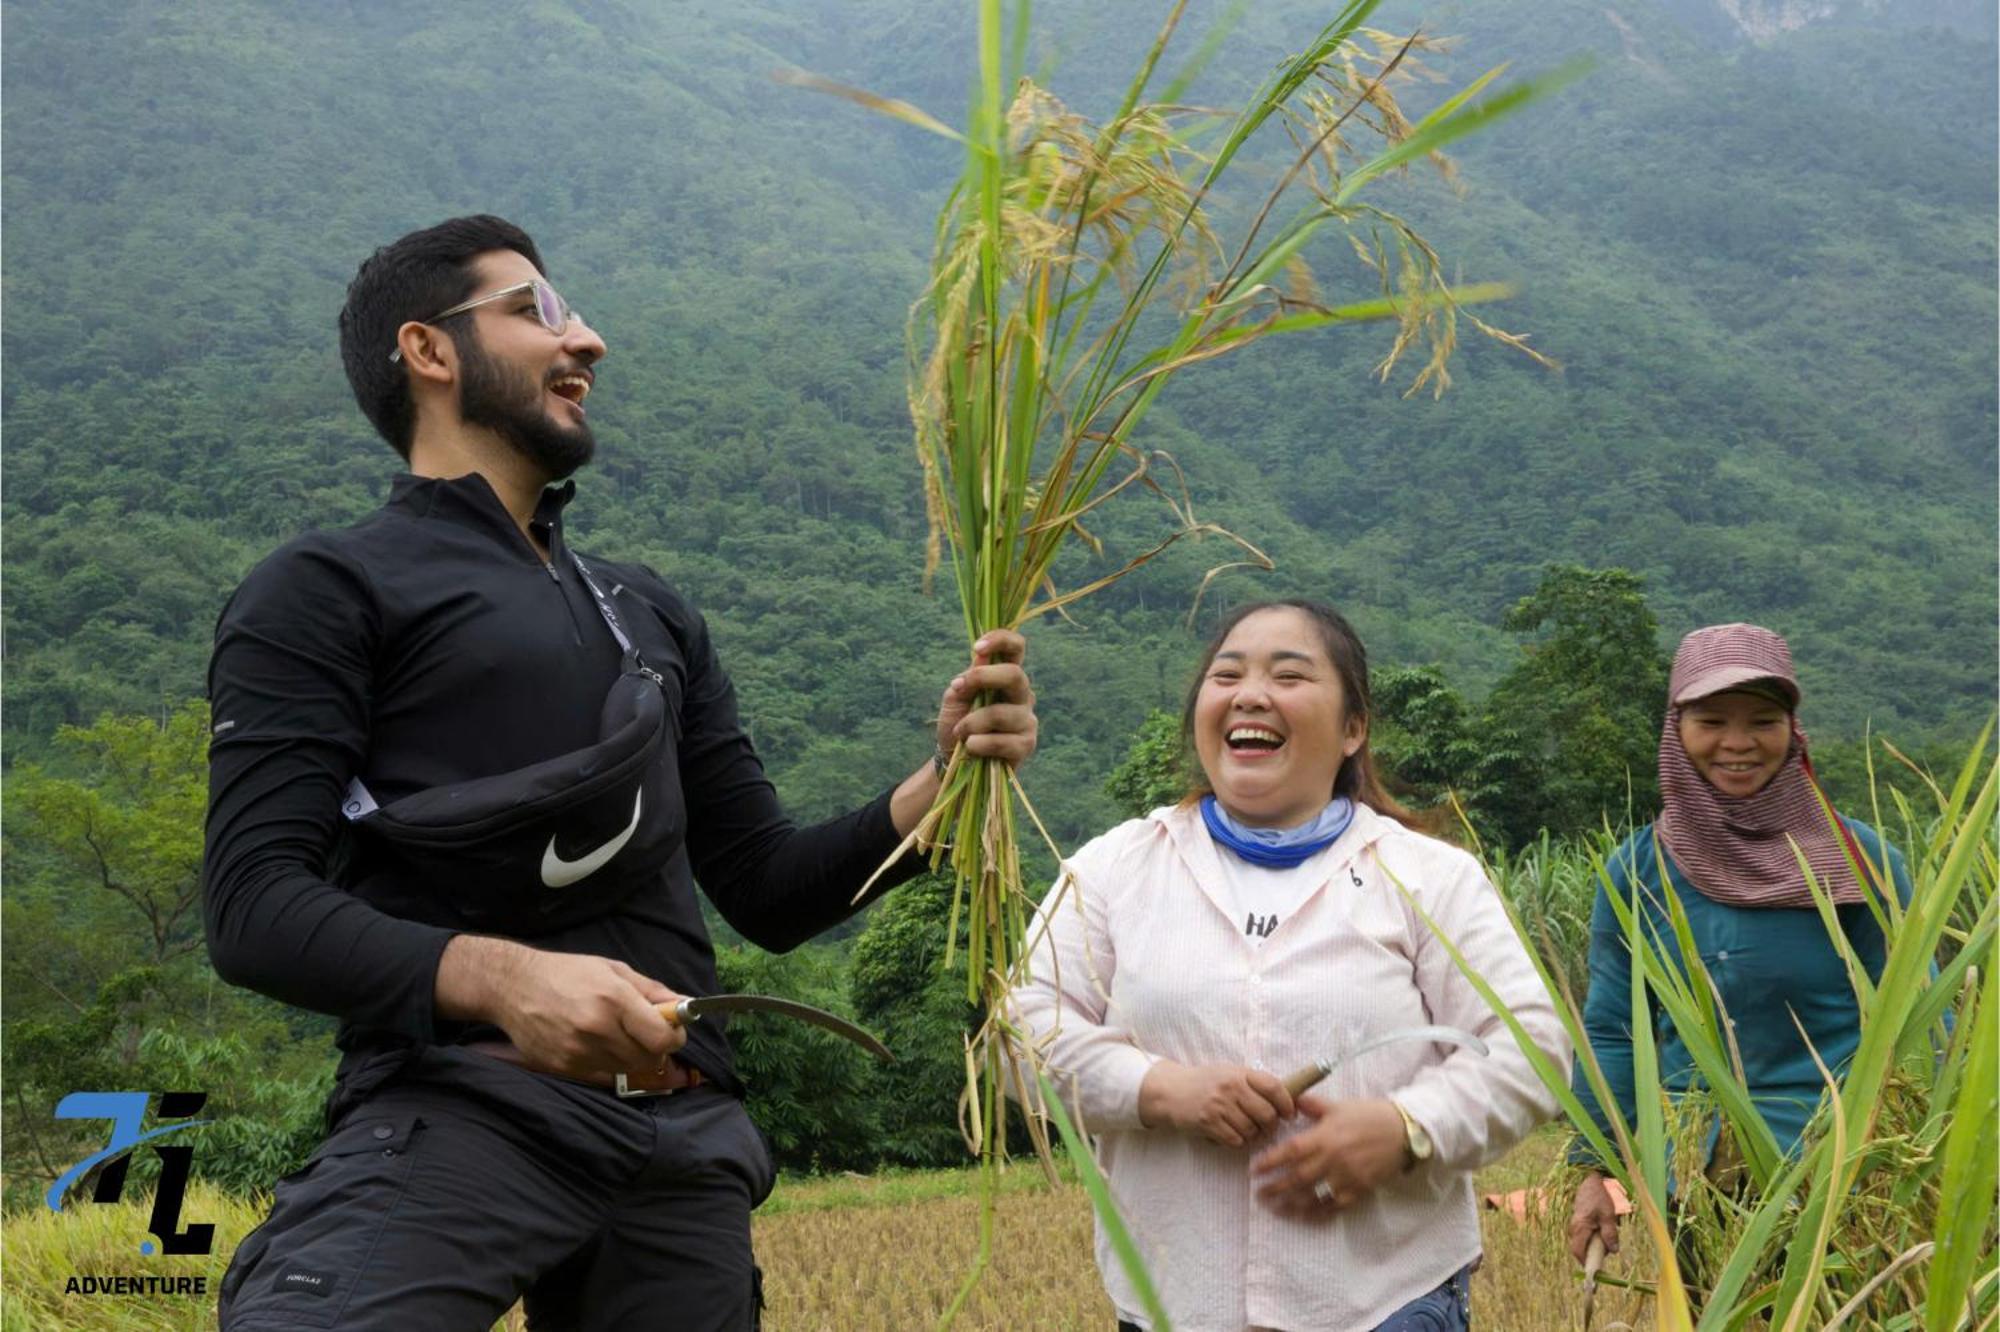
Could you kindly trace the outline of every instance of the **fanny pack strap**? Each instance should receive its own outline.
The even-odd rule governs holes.
[[[632,653],[633,646],[609,597],[592,577],[587,567],[574,550],[569,550],[569,557],[622,653]],[[358,776],[351,780],[343,794],[340,813],[350,822],[359,820],[375,812],[380,806]]]
[[[632,652],[633,646],[610,599],[600,588],[579,556],[572,550],[567,553],[594,601],[609,630],[623,652]]]

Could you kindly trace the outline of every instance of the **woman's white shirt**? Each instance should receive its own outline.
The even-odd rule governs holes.
[[[1112,1188],[1178,1328],[1188,1332],[1241,1332],[1242,1328],[1370,1328],[1465,1265],[1480,1251],[1469,1171],[1499,1156],[1556,1109],[1510,1032],[1467,982],[1397,887],[1398,882],[1505,1000],[1541,1048],[1565,1067],[1570,1048],[1553,1006],[1492,887],[1468,854],[1358,806],[1352,826],[1331,846],[1292,871],[1255,870],[1213,843],[1194,808],[1166,808],[1096,838],[1071,857],[1031,930],[1033,979],[1014,994],[1018,1019],[1043,1040],[1051,1076],[1098,1143]],[[1391,1030],[1429,1022],[1462,1027],[1486,1038],[1491,1055],[1420,1043],[1393,1044],[1337,1069],[1313,1094],[1330,1099],[1393,1097],[1431,1136],[1436,1157],[1329,1221],[1288,1221],[1255,1202],[1248,1159],[1273,1139],[1235,1150],[1180,1131],[1142,1128],[1137,1089],[1155,1060],[1237,1064],[1281,1075]],[[1137,1297],[1099,1232],[1098,1263],[1121,1317],[1145,1325]]]

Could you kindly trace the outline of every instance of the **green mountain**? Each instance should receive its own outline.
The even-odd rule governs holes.
[[[706,607],[780,788],[807,813],[856,798],[922,756],[922,718],[961,650],[948,591],[921,596],[923,515],[902,392],[903,318],[921,283],[931,219],[958,165],[950,144],[768,77],[798,67],[959,116],[969,62],[969,7],[877,0],[700,6],[676,0],[522,0],[417,9],[380,0],[173,4],[14,0],[4,44],[5,412],[5,734],[13,755],[38,753],[56,726],[115,710],[156,713],[199,691],[213,614],[247,564],[299,528],[347,522],[375,505],[396,462],[354,411],[339,370],[333,320],[353,266],[377,244],[455,212],[499,211],[538,236],[558,284],[611,343],[592,407],[603,451],[574,512],[586,546],[655,563]],[[1445,70],[1455,86],[1502,59],[1529,73],[1593,52],[1590,74],[1463,149],[1461,197],[1416,174],[1386,192],[1467,278],[1511,281],[1520,296],[1489,313],[1564,365],[1554,375],[1493,344],[1468,342],[1440,402],[1369,377],[1386,339],[1366,329],[1270,344],[1190,373],[1149,422],[1146,442],[1181,461],[1197,509],[1269,550],[1279,572],[1220,579],[1198,622],[1233,600],[1305,592],[1346,606],[1381,663],[1435,662],[1465,691],[1482,693],[1519,655],[1498,619],[1553,560],[1641,571],[1666,635],[1714,620],[1757,618],[1792,637],[1815,735],[1967,736],[1992,706],[1995,651],[1995,70],[1989,16],[1940,0],[1917,10],[1705,0],[1650,5],[1458,3],[1385,8],[1381,23],[1463,35]],[[1174,551],[1033,639],[1047,738],[1030,783],[1058,835],[1073,840],[1113,816],[1100,785],[1146,710],[1177,695],[1195,648],[1183,621],[1201,571],[1228,556],[1215,542]],[[1058,93],[1088,112],[1110,107],[1163,8],[1044,4],[1037,53]],[[1325,7],[1275,0],[1252,6],[1191,97],[1223,105],[1325,21]],[[1137,550],[1159,529],[1148,500],[1133,498],[1103,522],[1114,549]],[[1167,64],[1183,59],[1224,4],[1196,4]],[[1332,287],[1367,288],[1335,243],[1321,256]],[[1826,20],[1764,31],[1740,16],[1820,9]]]

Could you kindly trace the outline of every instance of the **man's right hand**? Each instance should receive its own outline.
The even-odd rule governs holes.
[[[1292,1098],[1278,1078],[1267,1072],[1226,1064],[1189,1066],[1162,1059],[1147,1072],[1139,1090],[1139,1115],[1146,1127],[1169,1127],[1200,1134],[1221,1145],[1240,1148],[1256,1140],[1294,1113]]]
[[[1585,1263],[1591,1239],[1595,1237],[1602,1239],[1606,1253],[1616,1253],[1619,1247],[1619,1221],[1617,1211],[1602,1174],[1593,1172],[1586,1175],[1578,1186],[1568,1230],[1568,1244],[1573,1257],[1580,1265]]]
[[[659,1068],[687,1042],[685,1029],[662,1016],[657,1005],[672,1003],[683,997],[620,961],[597,956],[540,951],[508,940],[461,934],[450,941],[440,960],[436,984],[437,1011],[443,1018],[489,1022],[505,1031],[529,1066],[563,1076],[594,1081],[615,1073]]]

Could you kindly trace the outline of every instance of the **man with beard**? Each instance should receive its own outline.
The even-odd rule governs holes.
[[[295,539],[252,570],[220,616],[210,674],[213,731],[204,902],[210,952],[219,975],[285,1002],[339,1017],[340,1065],[324,1142],[305,1168],[278,1184],[271,1217],[240,1244],[220,1292],[224,1329],[484,1329],[521,1296],[537,1329],[645,1326],[751,1328],[761,1302],[747,1219],[773,1183],[769,1152],[744,1112],[727,1042],[712,1021],[684,1029],[659,1006],[719,988],[694,881],[735,929],[763,947],[787,949],[851,914],[855,896],[929,808],[951,747],[1017,764],[1033,751],[1037,731],[1018,635],[989,633],[942,697],[931,760],[861,810],[806,828],[786,819],[750,745],[700,614],[649,569],[571,551],[562,516],[593,443],[583,404],[607,347],[553,289],[532,240],[500,218],[459,218],[397,240],[360,265],[341,316],[342,359],[363,412],[408,464],[383,509],[350,528]],[[906,854],[876,881],[876,893],[916,873],[921,859]]]

